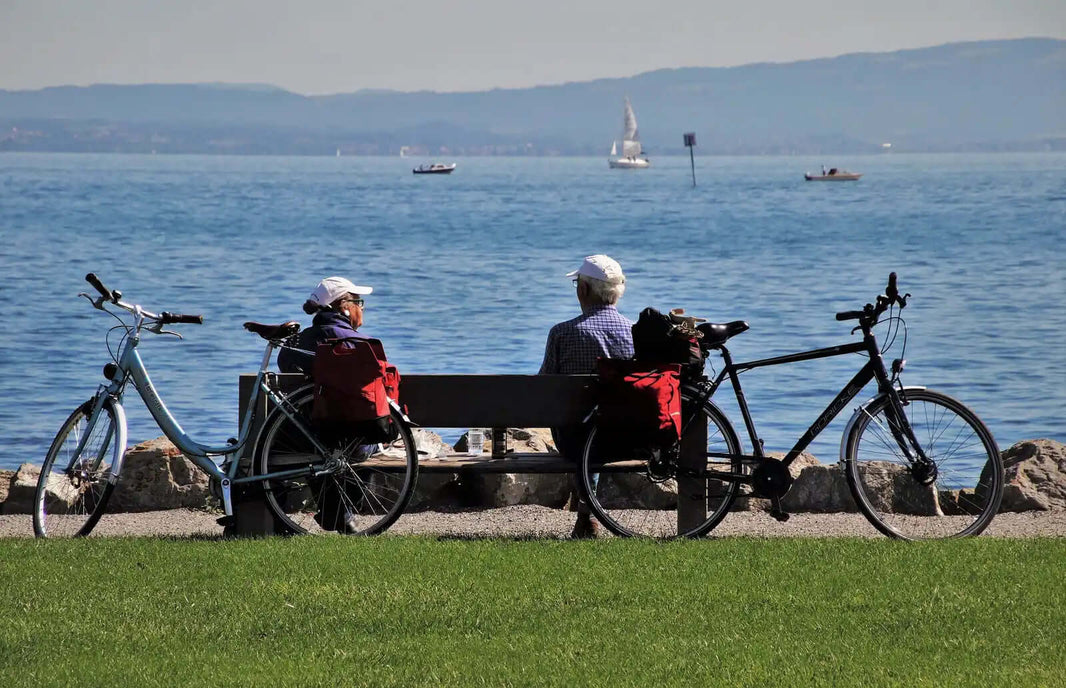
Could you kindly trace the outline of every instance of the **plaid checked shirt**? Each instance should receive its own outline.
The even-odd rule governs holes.
[[[549,332],[543,361],[539,374],[581,374],[596,373],[596,358],[632,358],[634,354],[631,328],[633,324],[613,306],[599,306],[575,318],[555,325]]]

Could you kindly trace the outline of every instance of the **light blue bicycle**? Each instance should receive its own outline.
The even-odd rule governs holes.
[[[121,473],[127,440],[127,423],[121,399],[131,382],[161,430],[189,459],[210,476],[225,509],[224,523],[232,523],[235,486],[260,487],[278,522],[290,533],[336,531],[352,534],[373,534],[383,531],[399,517],[412,496],[417,474],[417,453],[409,422],[396,403],[392,404],[392,419],[399,431],[397,439],[368,457],[362,437],[338,437],[317,432],[310,418],[313,396],[311,383],[287,394],[278,391],[273,375],[267,372],[273,352],[301,329],[295,321],[272,326],[249,322],[243,326],[268,341],[248,407],[240,423],[238,437],[219,447],[200,444],[185,433],[154,388],[137,348],[144,333],[181,336],[163,328],[171,324],[202,324],[202,316],[152,312],[123,300],[121,292],[108,290],[92,272],[85,279],[101,294],[97,298],[81,293],[96,308],[116,317],[122,337],[112,361],[104,366],[105,383],[70,415],[53,441],[43,463],[35,497],[33,524],[37,537],[88,536],[103,514]],[[248,452],[249,441],[263,394],[269,410]],[[241,456],[252,456],[251,470],[245,470]]]

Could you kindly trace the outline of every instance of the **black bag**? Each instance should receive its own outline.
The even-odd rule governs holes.
[[[682,380],[702,375],[704,368],[704,355],[699,345],[700,333],[682,321],[677,320],[653,308],[649,307],[640,312],[637,322],[632,326],[635,360],[650,364],[677,364],[682,366]]]

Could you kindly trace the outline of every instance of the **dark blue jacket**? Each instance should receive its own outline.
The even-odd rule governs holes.
[[[339,313],[331,311],[321,311],[315,315],[311,327],[301,331],[297,336],[293,346],[301,351],[285,348],[278,353],[278,368],[283,373],[300,372],[311,375],[313,362],[313,353],[318,345],[328,339],[336,339],[351,338],[368,339],[369,337],[353,329],[347,317]]]

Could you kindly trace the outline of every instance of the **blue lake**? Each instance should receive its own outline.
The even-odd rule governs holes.
[[[320,278],[335,273],[375,288],[367,303],[365,331],[381,338],[402,373],[535,373],[549,326],[578,313],[572,286],[563,276],[590,253],[609,253],[628,274],[628,289],[619,309],[633,319],[644,306],[677,307],[716,321],[747,320],[752,328],[731,342],[735,359],[747,360],[854,341],[848,324],[835,321],[834,312],[861,307],[883,289],[890,270],[898,272],[901,290],[908,292],[905,383],[936,387],[964,401],[986,421],[1003,449],[1018,440],[1047,436],[1066,442],[1066,154],[988,155],[889,155],[826,160],[800,157],[698,158],[693,189],[688,158],[655,158],[651,170],[609,171],[604,158],[462,158],[451,176],[413,176],[412,161],[398,158],[329,158],[0,154],[0,374],[0,469],[41,460],[56,429],[75,405],[92,395],[108,359],[104,335],[114,322],[76,297],[89,271],[148,309],[204,314],[204,326],[179,326],[185,340],[147,336],[140,349],[157,386],[184,428],[200,442],[219,444],[237,431],[237,374],[254,370],[262,353],[261,340],[241,329],[242,321],[308,320],[299,307]],[[748,372],[741,378],[767,450],[787,450],[864,361],[855,355]],[[127,395],[131,443],[161,435],[136,397]],[[802,174],[826,163],[865,173],[856,183],[804,183]],[[847,409],[812,446],[819,459],[835,461]],[[741,428],[735,405],[724,388],[716,398]],[[885,357],[902,355],[902,331]]]

